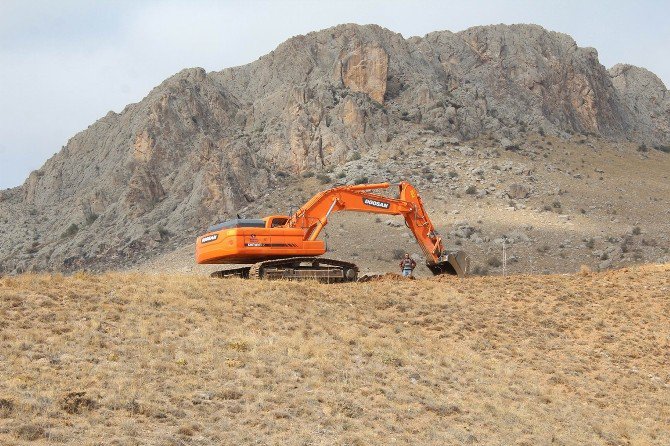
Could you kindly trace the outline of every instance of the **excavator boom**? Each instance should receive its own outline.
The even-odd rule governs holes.
[[[340,186],[318,193],[291,216],[271,216],[255,220],[232,220],[213,227],[196,241],[196,259],[198,263],[254,263],[271,261],[275,270],[282,268],[282,259],[317,258],[326,252],[325,244],[318,237],[333,212],[349,211],[403,216],[407,226],[414,235],[426,258],[427,267],[435,274],[467,275],[468,256],[462,252],[447,252],[428,215],[416,189],[409,182],[400,182],[398,198],[390,198],[370,191],[391,187],[389,183]],[[334,261],[327,265],[318,267],[328,269],[329,273],[335,273],[338,268],[343,268],[342,277],[346,279],[351,277],[358,268],[354,265],[333,267]],[[303,272],[310,270],[303,260],[297,269]],[[247,272],[260,271],[258,268],[251,267]],[[291,264],[296,269],[295,259]]]

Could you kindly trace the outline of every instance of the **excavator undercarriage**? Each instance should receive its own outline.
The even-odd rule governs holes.
[[[320,257],[296,257],[259,262],[247,267],[224,270],[212,273],[210,277],[221,278],[235,277],[271,280],[275,279],[298,280],[306,280],[310,279],[328,283],[357,281],[359,269],[354,263]]]

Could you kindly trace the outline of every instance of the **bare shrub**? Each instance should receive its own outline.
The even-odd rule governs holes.
[[[86,392],[69,392],[61,401],[60,406],[63,410],[69,414],[80,414],[87,411],[94,409],[96,406],[96,402],[91,399],[86,397]]]
[[[322,184],[328,184],[332,182],[332,180],[330,176],[326,174],[320,173],[316,176],[316,177],[318,181]]]
[[[14,409],[14,405],[13,401],[4,398],[0,398],[0,418],[6,418],[10,416]]]
[[[16,435],[21,439],[29,441],[35,441],[41,438],[45,437],[46,432],[43,427],[35,424],[24,424],[16,429]]]
[[[502,262],[496,257],[495,256],[488,258],[487,263],[488,266],[495,268],[502,266]]]

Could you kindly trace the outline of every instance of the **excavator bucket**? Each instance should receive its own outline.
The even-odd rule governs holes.
[[[461,251],[446,253],[441,256],[441,260],[439,262],[431,263],[427,263],[427,266],[434,275],[443,275],[441,274],[456,275],[462,277],[466,276],[469,271],[469,257],[465,252]]]

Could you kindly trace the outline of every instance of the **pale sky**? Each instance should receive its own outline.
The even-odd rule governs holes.
[[[378,24],[408,37],[440,30],[460,31],[472,26],[492,24],[534,23],[572,36],[580,46],[591,46],[598,50],[601,63],[608,68],[619,62],[642,66],[656,73],[666,84],[670,85],[670,1],[523,1],[348,1],[168,1],[0,0],[0,189],[20,185],[31,171],[38,168],[76,133],[84,129],[111,110],[118,112],[126,105],[140,100],[161,81],[184,68],[199,66],[211,71],[250,62],[267,53],[289,37],[343,23]]]

